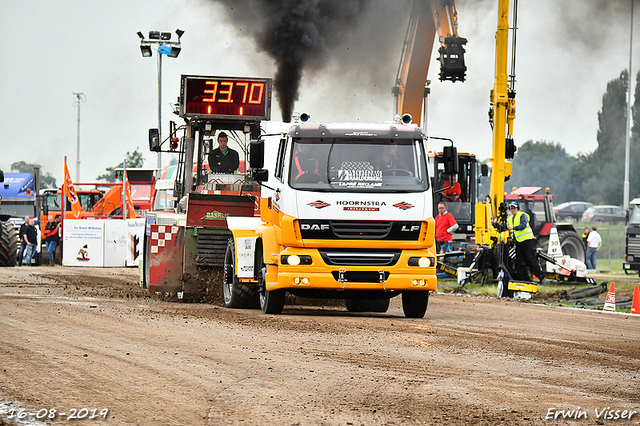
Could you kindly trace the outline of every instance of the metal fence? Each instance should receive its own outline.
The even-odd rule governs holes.
[[[608,267],[610,270],[614,265],[612,260],[620,260],[624,258],[625,250],[625,225],[619,225],[607,224],[603,226],[597,226],[597,232],[602,236],[602,246],[597,255],[597,262],[600,267]],[[579,233],[584,232],[585,225],[580,228],[576,227]]]

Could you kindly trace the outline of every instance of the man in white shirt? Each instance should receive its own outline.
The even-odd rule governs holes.
[[[591,231],[588,236],[587,241],[587,250],[586,257],[587,269],[596,270],[596,255],[597,251],[601,248],[602,243],[602,239],[600,235],[596,230],[596,226],[593,226]]]

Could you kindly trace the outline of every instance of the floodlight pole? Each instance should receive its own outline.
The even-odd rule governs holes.
[[[150,45],[154,44],[158,45],[157,53],[158,57],[157,63],[158,75],[158,138],[161,145],[163,141],[162,134],[162,55],[167,54],[168,56],[176,58],[180,52],[181,46],[180,39],[185,31],[178,29],[175,32],[178,37],[178,41],[174,42],[170,41],[171,37],[171,33],[162,33],[158,31],[153,31],[149,32],[149,38],[145,39],[144,35],[140,32],[136,33],[142,41],[140,46],[143,57],[152,57]],[[159,180],[162,172],[162,159],[161,152],[157,151],[157,171],[156,176]],[[161,50],[162,46],[168,46],[170,50]],[[175,52],[171,53],[174,48]]]
[[[77,132],[76,167],[76,176],[77,182],[81,182],[80,175],[80,130],[81,102],[85,95],[81,92],[72,92],[77,98],[76,104],[78,109],[77,112]]]

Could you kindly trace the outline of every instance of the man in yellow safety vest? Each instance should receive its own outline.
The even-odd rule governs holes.
[[[519,210],[519,206],[517,201],[510,201],[509,206],[511,214],[507,219],[507,228],[511,231],[511,235],[516,244],[516,266],[521,279],[529,281],[528,267],[535,276],[540,280],[540,284],[544,285],[546,282],[545,276],[535,255],[535,238],[532,230],[529,224],[529,218],[527,214]]]

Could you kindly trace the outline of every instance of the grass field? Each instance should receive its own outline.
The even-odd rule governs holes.
[[[625,249],[625,224],[599,224],[595,226],[602,237],[603,243],[597,254],[597,273],[588,275],[595,278],[598,284],[606,283],[607,288],[612,281],[615,287],[616,301],[624,301],[632,298],[635,286],[640,285],[640,278],[637,272],[626,274],[623,268]],[[563,301],[562,294],[580,288],[591,287],[586,284],[575,283],[569,284],[563,284],[549,281],[546,286],[538,286],[538,293],[533,297],[536,302],[559,305],[567,305]],[[463,291],[472,294],[495,297],[497,293],[497,282],[492,282],[484,285],[473,283],[466,285]],[[459,291],[456,280],[447,278],[438,280],[439,291]],[[574,223],[574,226],[581,236],[585,227],[591,228],[594,224]],[[630,308],[617,308],[618,312],[629,312]],[[604,301],[607,292],[600,296]]]
[[[538,286],[538,291],[533,298],[534,302],[564,306],[572,306],[563,299],[563,294],[581,288],[592,287],[586,284],[575,283],[567,284],[548,281],[546,286]],[[596,278],[597,284],[604,284],[608,290],[611,282],[614,282],[616,300],[618,303],[632,299],[635,286],[639,285],[640,279],[628,277],[612,278],[608,276],[609,279],[600,278]],[[471,283],[466,285],[463,291],[468,294],[492,297],[496,297],[497,291],[497,283],[496,281],[487,284]],[[440,291],[461,291],[456,289],[457,281],[450,279],[439,279],[438,283]],[[617,307],[617,312],[630,312],[630,308]],[[607,291],[600,296],[603,301],[607,294]]]

